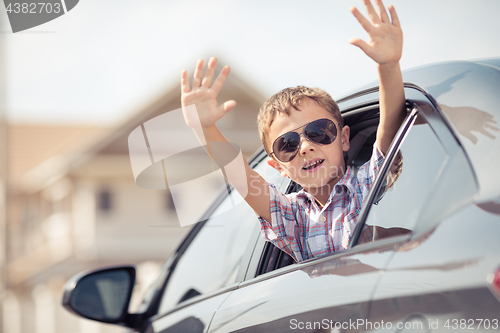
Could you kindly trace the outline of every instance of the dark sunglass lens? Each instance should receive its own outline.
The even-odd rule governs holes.
[[[332,143],[335,139],[337,134],[336,126],[331,120],[325,119],[322,119],[312,122],[305,127],[304,134],[312,141],[324,145]]]
[[[294,132],[290,132],[283,135],[276,139],[273,145],[273,151],[275,155],[280,161],[284,162],[288,162],[294,158],[298,150],[300,143],[300,138],[299,134]]]

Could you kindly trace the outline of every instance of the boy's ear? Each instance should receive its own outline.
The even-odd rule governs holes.
[[[349,126],[345,125],[342,129],[342,131],[340,137],[342,140],[342,147],[343,151],[348,151],[350,146],[349,140],[350,136],[350,130]]]
[[[279,172],[280,172],[281,176],[286,177],[288,176],[285,170],[278,161],[272,158],[268,158],[267,161],[268,165],[269,165],[275,169]]]

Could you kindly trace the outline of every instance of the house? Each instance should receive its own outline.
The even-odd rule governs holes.
[[[80,271],[110,265],[133,264],[138,266],[138,288],[136,298],[143,291],[161,264],[176,247],[190,227],[181,227],[171,193],[166,189],[140,188],[135,182],[129,154],[129,135],[143,124],[166,113],[180,108],[180,87],[176,83],[172,88],[159,96],[114,128],[75,126],[10,124],[8,129],[7,262],[5,266],[7,290],[2,301],[3,332],[15,333],[28,332],[50,332],[114,332],[117,328],[79,319],[60,307],[63,283]],[[220,101],[231,99],[239,101],[237,107],[221,120],[219,126],[231,142],[237,143],[247,158],[260,146],[256,122],[257,113],[265,98],[232,72],[220,94]],[[196,200],[197,205],[208,205],[215,193],[203,195],[206,200]],[[180,169],[180,176],[190,170],[187,166]],[[176,124],[170,124],[173,131]]]

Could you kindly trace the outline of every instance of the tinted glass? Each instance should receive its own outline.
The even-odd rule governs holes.
[[[366,220],[366,225],[373,228],[366,228],[360,239],[361,243],[376,239],[408,233],[413,229],[421,213],[425,209],[424,205],[439,177],[447,160],[447,154],[435,134],[427,123],[413,125],[392,162],[390,170],[385,176],[385,187],[381,188]]]
[[[217,215],[210,219],[200,231],[184,253],[173,273],[168,284],[165,296],[162,301],[160,312],[166,311],[179,303],[195,296],[206,294],[231,284],[235,282],[235,278],[239,268],[241,258],[246,248],[253,229],[257,220],[255,213],[245,202],[241,202],[231,209],[227,209],[239,195],[234,191],[218,208],[213,215]],[[217,214],[222,210],[228,210],[221,214]]]
[[[116,320],[120,318],[127,305],[127,299],[131,285],[131,278],[128,272],[119,270],[114,271],[97,273],[83,278],[79,282],[73,291],[70,303],[71,307],[77,312],[87,317],[100,320],[111,321]]]
[[[178,304],[195,296],[207,294],[234,283],[238,272],[243,255],[248,246],[250,240],[255,233],[258,222],[257,216],[236,191],[232,191],[216,210],[185,251],[171,276],[160,306],[160,314],[173,308]],[[284,179],[277,171],[268,166],[265,159],[255,170],[261,174],[265,179],[274,183],[279,186]]]

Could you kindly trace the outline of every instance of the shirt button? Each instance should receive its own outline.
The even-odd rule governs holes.
[[[325,216],[324,215],[320,216],[320,220],[319,218],[320,222],[325,222],[326,220]]]

